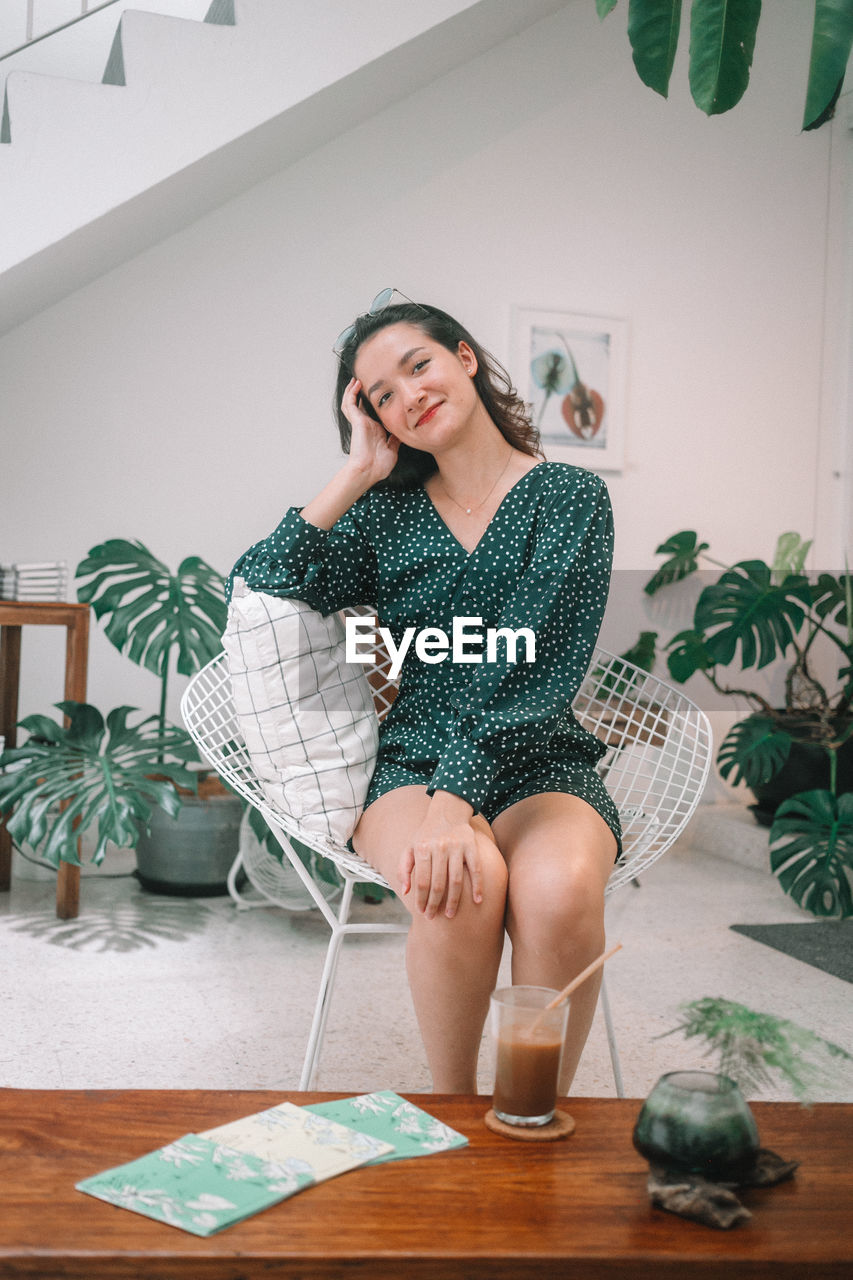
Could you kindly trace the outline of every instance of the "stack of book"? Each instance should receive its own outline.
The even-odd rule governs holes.
[[[0,599],[23,601],[64,601],[67,597],[68,566],[66,562],[49,562],[0,564]]]
[[[322,1181],[364,1165],[428,1155],[468,1145],[468,1139],[392,1091],[381,1091],[300,1108],[288,1102],[200,1133],[188,1133],[157,1150],[78,1182],[75,1188],[108,1203],[160,1221],[199,1236],[209,1236]]]

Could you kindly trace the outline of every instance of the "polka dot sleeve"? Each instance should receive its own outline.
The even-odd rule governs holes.
[[[236,563],[227,583],[226,594],[229,600],[235,577],[242,577],[250,589],[302,600],[326,616],[350,605],[375,604],[378,589],[376,558],[368,533],[369,509],[367,498],[362,498],[338,520],[331,530],[322,530],[302,518],[299,508],[290,508],[274,532],[250,548]]]
[[[479,811],[499,761],[543,747],[558,728],[566,726],[570,705],[587,671],[605,610],[612,562],[613,524],[609,497],[604,483],[594,473],[576,470],[576,482],[560,490],[551,505],[532,556],[512,595],[506,602],[497,625],[512,629],[531,628],[535,635],[535,661],[509,661],[506,642],[498,647],[498,661],[478,664],[469,683],[453,694],[453,723],[430,784],[429,791],[446,790],[464,797]]]

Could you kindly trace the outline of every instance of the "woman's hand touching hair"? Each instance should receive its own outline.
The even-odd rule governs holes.
[[[359,402],[363,389],[360,381],[353,377],[347,385],[341,403],[341,409],[352,430],[348,462],[355,470],[369,478],[369,485],[374,484],[388,476],[396,464],[399,447],[399,441],[388,433],[385,428],[364,410]]]
[[[349,457],[344,465],[318,495],[300,510],[303,520],[328,531],[342,515],[372,486],[389,475],[396,463],[399,442],[385,431],[384,427],[368,415],[358,404],[362,384],[353,377],[347,385],[340,408],[351,425],[351,444]]]

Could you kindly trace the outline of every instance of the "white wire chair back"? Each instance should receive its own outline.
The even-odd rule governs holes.
[[[706,786],[712,758],[712,732],[707,716],[688,696],[672,685],[599,647],[573,704],[573,711],[580,723],[609,747],[599,766],[609,792],[619,812],[623,830],[623,853],[608,882],[608,894],[639,874],[671,846],[685,828]]]
[[[669,848],[683,831],[699,800],[710,770],[712,738],[707,716],[681,691],[598,646],[585,679],[572,705],[579,722],[609,747],[599,767],[623,823],[623,851],[608,884],[608,894],[640,872]],[[236,792],[258,808],[268,821],[358,879],[389,887],[382,875],[361,857],[330,839],[308,832],[290,815],[268,801],[253,768],[239,726],[232,699],[227,661],[223,652],[193,677],[184,694],[181,709],[187,729],[204,757]],[[392,702],[397,689],[386,673],[391,661],[377,637],[377,663],[368,671],[379,719],[383,718]]]

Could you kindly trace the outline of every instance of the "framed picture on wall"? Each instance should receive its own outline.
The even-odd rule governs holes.
[[[514,371],[520,394],[530,407],[533,422],[539,430],[547,459],[570,462],[593,470],[618,471],[623,468],[624,450],[627,320],[524,308],[513,310]]]

